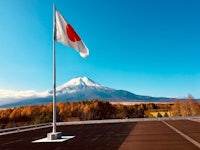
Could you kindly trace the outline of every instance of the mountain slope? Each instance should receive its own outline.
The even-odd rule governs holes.
[[[132,93],[124,90],[116,90],[108,87],[102,86],[103,85],[97,83],[86,77],[78,77],[71,80],[56,88],[57,101],[69,101],[90,100],[94,100],[94,99],[110,101],[168,101],[173,99],[166,98],[162,98],[138,95]],[[26,97],[26,100],[22,100],[15,103],[11,103],[0,106],[1,107],[11,107],[23,105],[30,105],[47,103],[52,102],[52,94],[53,94],[52,90],[48,91],[45,91],[46,95],[42,97],[38,97],[38,93],[36,98],[35,96]]]

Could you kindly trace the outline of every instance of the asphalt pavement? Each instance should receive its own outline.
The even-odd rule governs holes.
[[[169,120],[167,121],[144,121],[112,123],[90,124],[63,125],[58,126],[57,130],[62,132],[63,136],[75,136],[75,137],[67,141],[59,143],[32,143],[32,141],[46,137],[47,133],[51,132],[52,128],[50,127],[34,130],[16,133],[4,135],[0,135],[0,150],[65,150],[118,150],[116,149],[125,150],[199,150],[198,144],[200,143],[200,122],[198,122],[187,120]],[[196,142],[197,145],[190,141],[191,139]],[[189,139],[185,138],[189,136]]]

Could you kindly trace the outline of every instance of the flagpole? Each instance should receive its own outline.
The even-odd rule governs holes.
[[[60,19],[56,20],[58,15],[60,14],[56,11],[56,8],[54,4],[53,5],[53,124],[52,122],[53,128],[51,133],[47,133],[47,138],[42,139],[34,141],[33,142],[35,143],[43,141],[44,142],[62,142],[68,140],[72,138],[74,138],[74,136],[62,136],[62,132],[57,132],[56,129],[56,98],[56,43],[54,42],[58,41],[56,36],[60,33],[56,30],[57,28],[56,26],[58,22],[59,24],[59,20]],[[68,23],[63,22],[66,24]],[[84,47],[85,49],[85,46]],[[87,51],[88,53],[88,50]]]
[[[43,139],[40,139],[44,142],[62,142],[70,139],[74,137],[75,136],[62,136],[62,132],[57,132],[56,129],[56,42],[55,44],[56,38],[56,15],[57,11],[56,13],[56,8],[54,4],[53,5],[53,125],[52,123],[53,127],[53,128],[51,133],[47,133],[47,139],[46,137],[43,141]],[[36,140],[36,142],[40,142],[40,140]]]
[[[55,6],[53,3],[53,129],[52,133],[56,133],[56,53],[55,38]]]
[[[55,18],[56,13],[56,9],[54,3],[53,6],[53,127],[52,132],[47,134],[47,139],[51,141],[56,141],[54,140],[60,139],[62,138],[62,134],[61,132],[57,132],[56,129],[56,48],[55,37],[55,33],[56,27],[55,29],[56,23],[56,16]]]

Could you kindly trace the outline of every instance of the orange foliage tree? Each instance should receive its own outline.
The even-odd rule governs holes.
[[[189,96],[185,99],[187,100],[182,101],[178,101],[178,100],[174,102],[174,105],[172,107],[172,112],[173,116],[195,116],[200,115],[200,103],[195,100],[194,99],[192,95],[187,95]]]

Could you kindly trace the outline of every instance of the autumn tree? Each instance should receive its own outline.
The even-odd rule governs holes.
[[[177,100],[173,103],[175,104],[172,106],[172,111],[171,109],[173,116],[181,116],[181,102]]]
[[[172,107],[172,112],[173,116],[193,116],[200,115],[200,105],[198,101],[197,103],[196,99],[195,101],[192,95],[187,95],[189,96],[185,99],[187,100],[181,101],[175,101],[173,106]]]

